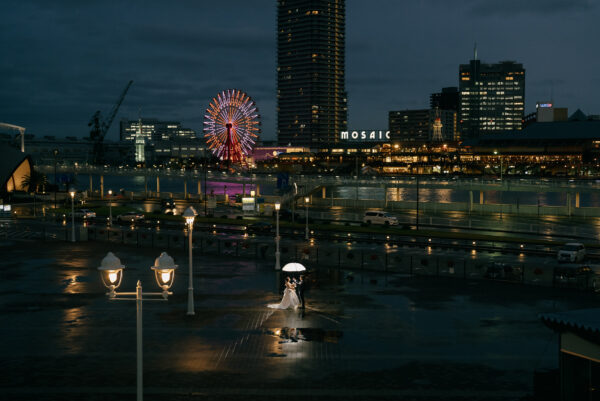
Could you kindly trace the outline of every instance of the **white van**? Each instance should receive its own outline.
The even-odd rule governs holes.
[[[398,225],[398,221],[397,217],[393,216],[388,213],[380,211],[366,211],[363,218],[363,222],[367,224],[373,224],[394,225]]]

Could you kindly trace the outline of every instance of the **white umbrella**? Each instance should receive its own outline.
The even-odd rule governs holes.
[[[289,272],[302,272],[306,271],[306,269],[302,264],[298,263],[287,263],[282,269],[282,271]]]

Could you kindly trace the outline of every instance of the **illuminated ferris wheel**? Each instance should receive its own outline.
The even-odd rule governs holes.
[[[252,99],[245,93],[236,89],[230,89],[221,92],[211,101],[205,115],[204,122],[204,134],[208,146],[216,157],[229,163],[243,163],[245,156],[250,155],[260,132],[260,126],[258,108]]]

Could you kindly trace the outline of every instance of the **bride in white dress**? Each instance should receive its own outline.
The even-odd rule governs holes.
[[[285,309],[292,308],[296,309],[300,303],[297,295],[295,289],[295,285],[291,282],[289,277],[286,277],[285,286],[286,287],[284,291],[282,301],[278,304],[269,304],[268,307],[276,309]]]

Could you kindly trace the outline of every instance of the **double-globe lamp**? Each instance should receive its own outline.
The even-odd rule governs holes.
[[[101,264],[98,268],[100,272],[103,284],[110,291],[106,294],[111,298],[115,298],[118,295],[116,291],[121,284],[123,277],[123,271],[126,267],[121,263],[120,259],[111,252],[108,252],[106,256],[102,259]],[[169,290],[173,284],[175,271],[178,267],[174,262],[173,258],[163,251],[159,257],[155,259],[155,263],[151,268],[155,273],[155,278],[158,285],[162,290],[162,296],[166,299],[171,294]]]

